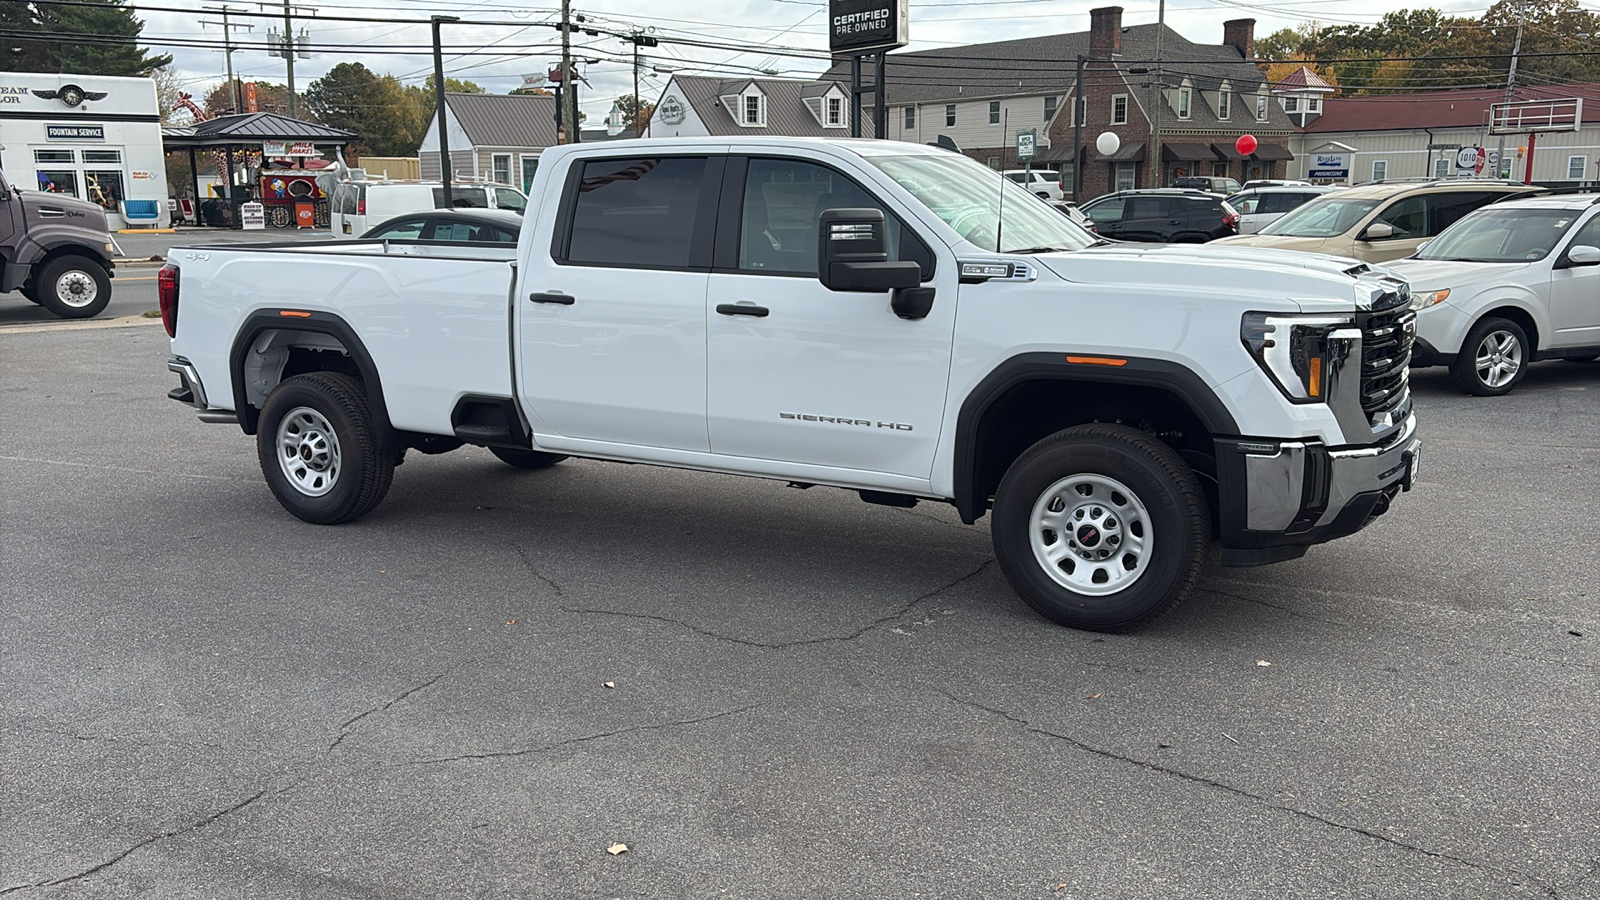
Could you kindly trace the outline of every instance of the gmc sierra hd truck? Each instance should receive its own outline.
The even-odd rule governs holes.
[[[1308,546],[1354,533],[1382,514],[1416,476],[1419,446],[1407,379],[1415,323],[1405,282],[1355,261],[1275,251],[1114,244],[1097,238],[999,174],[949,151],[899,142],[754,137],[650,140],[551,148],[542,157],[518,246],[356,241],[323,245],[199,246],[173,250],[158,282],[178,400],[254,436],[265,481],[287,511],[310,523],[347,523],[375,508],[408,449],[432,454],[479,444],[510,465],[537,470],[571,457],[643,463],[844,488],[880,505],[950,502],[969,525],[990,512],[996,556],[1014,588],[1036,611],[1061,624],[1096,630],[1129,630],[1167,611],[1191,590],[1215,533],[1224,565],[1253,566],[1302,556]]]

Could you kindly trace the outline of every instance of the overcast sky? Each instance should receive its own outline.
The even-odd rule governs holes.
[[[378,73],[393,73],[407,83],[421,83],[432,71],[428,25],[318,21],[318,15],[413,19],[448,13],[469,21],[505,21],[519,25],[445,26],[446,75],[473,80],[492,92],[503,93],[520,85],[524,74],[545,71],[559,56],[559,33],[548,25],[560,17],[556,0],[531,0],[533,7],[508,0],[389,0],[302,0],[296,7],[295,27],[307,29],[311,42],[355,46],[367,52],[318,54],[296,63],[297,90],[342,61],[360,61]],[[579,0],[573,10],[610,32],[653,28],[662,45],[643,52],[640,92],[647,102],[657,96],[668,78],[653,68],[752,74],[768,69],[789,76],[811,76],[826,67],[821,61],[791,58],[759,50],[744,52],[670,44],[671,38],[826,50],[826,0]],[[1088,30],[1088,9],[1108,3],[1100,0],[911,0],[911,50]],[[1398,0],[1268,0],[1259,4],[1233,0],[1172,0],[1166,6],[1167,23],[1194,42],[1221,43],[1223,20],[1256,18],[1256,37],[1311,21],[1327,24],[1370,24],[1387,11],[1428,5]],[[591,61],[581,68],[592,87],[579,94],[590,125],[599,125],[617,95],[632,92],[631,45],[620,39],[574,34],[578,57]],[[146,38],[221,39],[221,26],[199,24],[219,17],[201,10],[220,8],[221,0],[145,0],[152,4],[193,9],[192,13],[142,11]],[[172,54],[187,88],[198,95],[225,77],[221,51],[157,46]],[[234,52],[234,70],[247,80],[285,81],[285,62],[253,48]],[[1124,26],[1155,22],[1159,11],[1154,0],[1127,0],[1123,16]],[[235,32],[235,41],[264,41],[268,28],[282,28],[282,19],[233,19],[255,29]],[[1436,6],[1450,14],[1479,15],[1489,1],[1443,0]],[[233,9],[259,13],[263,5],[239,3]]]

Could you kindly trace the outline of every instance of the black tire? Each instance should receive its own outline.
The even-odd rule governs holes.
[[[32,282],[29,282],[21,287],[19,291],[27,300],[36,305],[40,304],[38,293]]]
[[[286,510],[306,522],[330,525],[352,521],[370,512],[385,496],[392,482],[395,464],[394,454],[384,454],[361,381],[350,376],[327,371],[295,376],[280,383],[268,396],[259,420],[257,438],[259,462],[269,487]],[[298,442],[299,452],[290,454],[286,443]],[[318,448],[332,446],[328,454]],[[280,446],[286,447],[280,461]]]
[[[111,299],[111,282],[106,269],[99,263],[86,257],[75,255],[64,255],[54,259],[44,265],[33,280],[37,303],[58,317],[71,319],[92,317],[104,310]]]
[[[1481,320],[1469,331],[1450,369],[1451,380],[1460,391],[1476,396],[1497,396],[1509,393],[1525,375],[1533,350],[1523,329],[1516,322],[1496,317],[1489,317]],[[1514,365],[1514,370],[1507,377],[1505,365]]]
[[[1015,590],[1036,612],[1061,625],[1093,631],[1126,631],[1147,624],[1177,606],[1191,592],[1210,546],[1210,521],[1203,494],[1192,470],[1172,448],[1143,432],[1121,425],[1091,424],[1065,429],[1037,442],[1014,461],[1001,482],[994,501],[992,533],[997,560]],[[1043,524],[1039,526],[1041,548],[1037,552],[1033,541],[1036,515],[1057,516],[1074,527],[1068,536]],[[1053,564],[1041,556],[1055,551],[1062,557]],[[1101,552],[1122,553],[1107,559],[1090,558]],[[1090,584],[1109,572],[1103,589]],[[1078,578],[1089,593],[1065,582]],[[1128,579],[1127,587],[1115,588],[1114,579]],[[1073,499],[1056,506],[1069,493]]]
[[[1596,360],[1600,360],[1600,356],[1589,356],[1585,357],[1568,357],[1564,358],[1565,362],[1577,364],[1586,364],[1595,362]]]
[[[520,468],[534,470],[548,468],[568,458],[567,456],[538,451],[514,448],[494,447],[489,447],[490,452],[502,461],[510,465]]]

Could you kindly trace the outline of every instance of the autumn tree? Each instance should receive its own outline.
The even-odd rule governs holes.
[[[358,136],[350,145],[358,155],[407,156],[416,152],[424,125],[420,111],[406,88],[392,75],[377,75],[357,61],[337,64],[325,75],[309,85],[304,96],[305,106],[322,124],[352,132]]]

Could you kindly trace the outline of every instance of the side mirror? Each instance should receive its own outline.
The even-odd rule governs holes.
[[[1382,222],[1374,222],[1365,229],[1359,239],[1366,241],[1384,239],[1393,237],[1394,233],[1394,227],[1388,223]]]
[[[1600,247],[1588,245],[1574,245],[1568,249],[1563,259],[1557,264],[1557,268],[1567,268],[1596,265],[1600,265]]]
[[[921,268],[916,262],[889,262],[887,257],[885,220],[882,210],[867,208],[826,209],[819,217],[818,277],[825,288],[841,292],[877,292],[917,288],[921,283]]]

